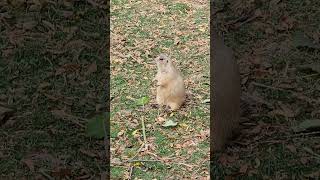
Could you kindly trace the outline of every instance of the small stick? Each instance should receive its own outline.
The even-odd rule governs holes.
[[[126,162],[161,162],[161,160],[147,160],[138,159],[134,160],[129,160]]]
[[[129,180],[133,179],[132,178],[133,170],[134,166],[130,166],[129,176]]]
[[[173,164],[183,165],[189,168],[194,168],[192,167],[194,166],[183,163],[179,162],[181,163],[175,163]]]
[[[147,144],[146,137],[145,129],[144,118],[142,117],[141,121],[142,119],[142,128],[143,132],[144,144],[145,146]]]
[[[283,91],[287,91],[287,90],[280,88],[270,86],[258,83],[254,82],[252,82],[253,85],[266,88],[270,89]]]
[[[315,154],[312,150],[305,147],[303,149],[307,152],[314,156],[316,159],[320,160],[320,155],[316,153]]]
[[[142,126],[143,134],[144,142],[145,146],[147,143],[146,136],[145,127],[144,120],[144,116],[142,116]],[[143,105],[143,113],[144,111],[144,103]]]
[[[316,131],[314,132],[300,133],[295,134],[286,136],[283,137],[285,138],[289,138],[302,136],[315,135],[320,134],[320,131]]]
[[[39,172],[48,179],[50,180],[54,180],[54,178],[49,175],[45,172],[43,171],[45,170],[40,169]]]
[[[143,148],[145,144],[143,143],[140,147],[137,152],[133,157],[126,161],[124,162],[129,162],[133,160],[140,152],[142,148]]]

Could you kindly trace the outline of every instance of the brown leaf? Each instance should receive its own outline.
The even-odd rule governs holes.
[[[89,66],[87,71],[86,74],[87,75],[92,74],[90,73],[95,73],[97,70],[97,66],[95,61],[94,63],[93,63]]]
[[[283,15],[280,19],[280,26],[277,28],[280,30],[289,30],[293,28],[295,20],[293,18],[286,15]]]
[[[246,173],[248,168],[248,164],[244,164],[242,165],[241,166],[239,172],[240,173],[244,174],[245,173]]]
[[[51,22],[43,20],[42,23],[46,26],[50,28],[51,30],[55,30],[55,27]]]
[[[96,157],[98,156],[94,153],[88,150],[80,149],[80,152],[90,157]]]
[[[14,49],[12,48],[6,48],[8,49],[4,49],[2,50],[2,54],[4,57],[8,57],[12,55],[13,55],[14,51]]]
[[[37,22],[35,21],[27,21],[29,22],[24,22],[22,25],[23,29],[28,30],[33,29],[37,24]]]
[[[295,117],[295,115],[292,110],[288,109],[284,110],[274,110],[269,112],[268,114],[273,116],[276,115],[281,115],[285,117],[289,117],[287,118],[291,117]]]
[[[56,69],[55,75],[60,75],[64,73],[65,73],[66,70],[62,67],[60,67]]]
[[[320,63],[318,62],[316,62],[314,63],[302,65],[299,66],[299,69],[306,70],[311,70],[315,72],[320,73]]]
[[[253,166],[257,169],[260,165],[261,163],[259,159],[257,157],[255,160],[256,164]]]
[[[275,7],[281,0],[271,0],[269,4],[270,4],[271,7]]]
[[[287,89],[295,89],[296,88],[296,84],[295,84],[284,83],[280,84],[277,86],[278,88]]]
[[[281,107],[283,111],[283,115],[286,117],[291,118],[295,117],[295,113],[291,108],[290,110],[289,105],[281,104],[280,103],[280,107]]]
[[[307,164],[309,162],[309,158],[305,157],[301,157],[300,160],[303,165]]]
[[[1,106],[0,107],[0,126],[6,123],[13,114],[14,111],[11,109]]]
[[[21,161],[28,167],[30,171],[34,172],[34,161],[31,159],[22,159]]]
[[[62,15],[66,18],[72,17],[73,16],[73,12],[72,11],[68,11],[64,10],[62,11],[60,11]]]
[[[159,117],[155,120],[159,123],[162,123],[166,121],[166,119],[162,117]]]
[[[39,84],[38,88],[41,89],[45,88],[50,86],[51,84],[47,82],[42,82],[44,83]]]
[[[101,176],[100,180],[101,179],[102,180],[107,179],[108,176],[107,173],[103,172],[100,174]]]
[[[218,161],[224,166],[226,166],[228,162],[227,157],[227,155],[225,154],[223,154],[219,157]]]
[[[297,150],[295,146],[293,145],[287,145],[286,148],[288,149],[293,153],[297,153]]]
[[[250,131],[250,133],[255,134],[259,134],[260,133],[262,128],[262,124],[260,124],[258,125]]]
[[[72,176],[70,175],[72,174],[70,169],[66,168],[55,168],[51,173],[52,176],[55,177],[64,178],[68,176]]]

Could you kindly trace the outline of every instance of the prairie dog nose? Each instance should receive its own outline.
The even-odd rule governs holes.
[[[161,61],[167,59],[169,57],[165,54],[160,54],[159,57],[160,62]]]

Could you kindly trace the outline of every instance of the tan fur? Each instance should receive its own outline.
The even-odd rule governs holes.
[[[185,99],[185,88],[183,79],[180,72],[179,71],[168,56],[164,54],[160,54],[155,60],[157,64],[157,73],[155,79],[153,79],[157,81],[157,95],[156,100],[159,105],[164,105],[169,106],[171,110],[175,110],[179,109],[182,104],[184,103]],[[164,60],[159,60],[162,59]]]

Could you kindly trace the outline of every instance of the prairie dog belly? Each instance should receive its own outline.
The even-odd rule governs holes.
[[[185,100],[185,88],[183,79],[180,73],[172,63],[168,57],[163,55],[161,55],[157,58],[158,72],[156,78],[158,82],[157,92],[157,96],[156,99],[158,104],[161,105],[165,105],[169,106],[172,110],[176,110],[177,109],[182,105]]]

